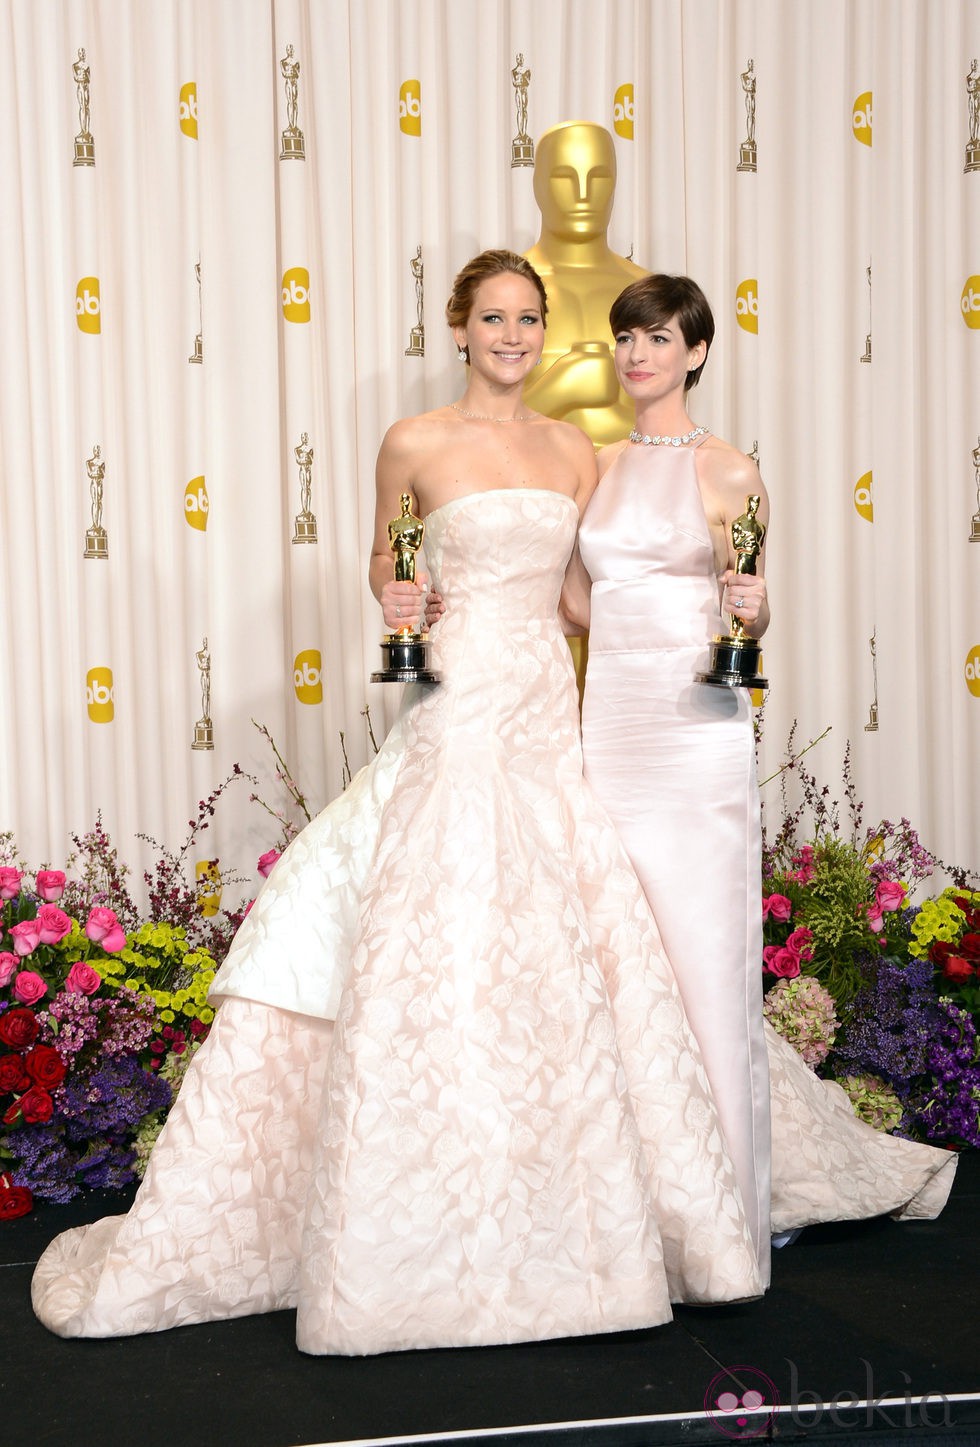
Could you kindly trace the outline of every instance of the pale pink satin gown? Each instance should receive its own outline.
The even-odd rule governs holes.
[[[579,534],[582,557],[593,581],[588,666],[583,712],[583,745],[587,780],[612,819],[653,909],[709,1077],[764,1277],[768,1272],[770,1232],[822,1221],[860,1218],[891,1211],[907,1217],[937,1215],[950,1188],[956,1161],[949,1153],[884,1135],[857,1121],[841,1088],[819,1080],[787,1043],[762,1021],[761,827],[749,692],[705,685],[694,677],[708,665],[710,640],[729,626],[721,618],[713,549],[696,476],[695,449],[631,444],[612,463],[589,503]]]

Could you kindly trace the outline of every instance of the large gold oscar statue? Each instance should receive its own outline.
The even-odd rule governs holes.
[[[525,388],[525,400],[538,411],[579,425],[597,448],[627,436],[633,424],[633,408],[618,386],[611,350],[608,314],[613,301],[627,285],[649,273],[609,248],[607,236],[616,182],[616,158],[613,137],[605,128],[593,122],[571,121],[558,124],[544,133],[536,147],[533,186],[542,219],[538,242],[525,254],[545,282],[549,307],[541,370]],[[584,688],[589,643],[587,637],[569,639],[580,695]]]
[[[609,307],[627,284],[649,273],[609,248],[607,237],[616,181],[616,158],[613,137],[605,128],[592,122],[574,121],[559,123],[544,133],[536,147],[533,185],[541,216],[541,231],[537,243],[525,254],[541,276],[548,294],[549,312],[541,370],[524,389],[528,404],[549,416],[566,419],[583,429],[598,447],[625,437],[633,424],[633,409],[618,386],[611,353],[608,319]]]

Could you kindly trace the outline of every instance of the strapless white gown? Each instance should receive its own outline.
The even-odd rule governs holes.
[[[573,502],[551,491],[510,489],[470,495],[428,516],[426,562],[448,610],[432,633],[432,662],[444,678],[439,688],[408,689],[399,718],[376,759],[292,844],[271,873],[215,981],[216,1023],[187,1074],[130,1212],[58,1236],[34,1273],[34,1309],[49,1328],[67,1337],[120,1335],[295,1306],[298,1344],[305,1352],[360,1354],[410,1347],[480,1345],[652,1326],[670,1319],[670,1302],[726,1301],[759,1294],[762,1279],[718,1116],[653,918],[611,824],[583,782],[574,674],[555,611],[578,517]]]

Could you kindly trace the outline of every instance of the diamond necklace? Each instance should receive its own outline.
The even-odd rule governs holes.
[[[705,426],[700,426],[685,434],[674,436],[658,435],[654,436],[641,434],[636,430],[631,431],[629,435],[629,441],[649,446],[657,446],[661,445],[677,447],[684,445],[709,432],[709,428]]]
[[[478,414],[467,410],[455,403],[450,403],[450,407],[462,416],[476,420],[485,420],[498,423],[525,422],[531,419],[531,415],[508,417],[496,417],[485,414]]]

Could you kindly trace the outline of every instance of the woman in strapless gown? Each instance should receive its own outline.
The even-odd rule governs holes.
[[[489,252],[460,273],[448,315],[470,377],[461,402],[394,425],[380,450],[373,584],[391,630],[418,618],[424,591],[410,580],[393,581],[387,527],[408,490],[425,522],[425,563],[446,608],[431,632],[431,663],[442,683],[411,687],[378,757],[290,845],[267,880],[215,980],[216,1022],[188,1072],[130,1211],[56,1237],[37,1266],[32,1297],[42,1322],[65,1337],[120,1335],[283,1308],[297,1308],[297,1342],[304,1352],[359,1354],[411,1347],[490,1344],[652,1326],[670,1319],[672,1301],[726,1301],[759,1295],[762,1281],[720,1121],[654,920],[612,826],[583,783],[576,686],[556,609],[582,506],[596,480],[593,448],[577,429],[527,412],[520,386],[541,352],[546,298],[523,258]]]
[[[684,400],[703,368],[715,326],[705,296],[689,278],[650,276],[628,287],[611,309],[617,373],[637,412],[632,437],[599,453],[600,479],[579,529],[579,548],[585,571],[566,591],[566,604],[589,631],[589,661],[583,705],[583,745],[587,780],[616,827],[653,910],[710,1081],[764,1277],[771,1233],[819,1221],[867,1217],[887,1211],[934,1215],[945,1200],[955,1163],[950,1154],[883,1135],[858,1122],[841,1088],[821,1081],[762,1019],[761,825],[749,691],[708,685],[695,679],[709,665],[709,642],[740,618],[748,637],[761,637],[768,623],[763,544],[755,576],[736,573],[730,531],[752,494],[759,499],[758,521],[768,525],[768,500],[755,463],[691,421]],[[924,1199],[919,1187],[935,1173],[938,1177]]]

